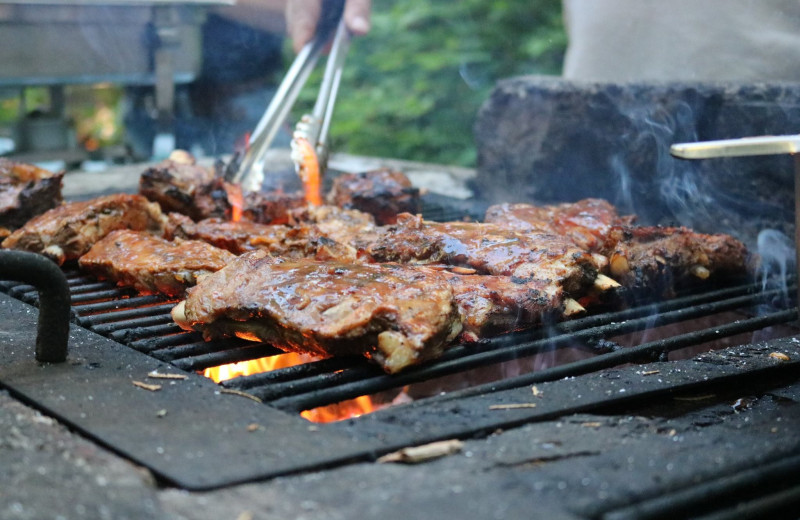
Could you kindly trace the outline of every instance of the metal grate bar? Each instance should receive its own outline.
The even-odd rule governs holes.
[[[80,314],[87,314],[99,312],[119,310],[137,306],[159,304],[164,302],[164,298],[160,296],[149,295],[127,298],[123,297],[118,299],[96,303],[73,305],[73,309]]]
[[[219,339],[212,342],[200,341],[162,349],[153,351],[151,355],[155,356],[162,360],[171,362],[179,359],[195,357],[206,354],[241,348],[247,346],[254,346],[254,343],[236,338]],[[282,350],[273,347],[268,355],[274,355],[283,354]]]
[[[121,343],[128,343],[148,338],[161,337],[169,335],[178,334],[185,331],[172,321],[164,324],[129,328],[112,332],[108,336]]]
[[[128,346],[142,353],[151,353],[157,350],[196,342],[203,337],[199,333],[182,331],[184,332],[164,337],[148,338],[130,342]]]
[[[673,337],[666,340],[618,350],[590,358],[492,383],[452,392],[440,397],[445,399],[490,392],[579,375],[627,363],[634,363],[656,359],[663,353],[693,345],[712,339],[717,339],[763,328],[772,325],[789,322],[797,317],[797,310],[793,309],[746,320],[740,320],[731,324]],[[333,388],[320,389],[300,395],[278,399],[270,404],[284,410],[297,412],[421,381],[435,377],[463,371],[463,360],[436,363],[417,370],[412,369],[392,376],[382,375]],[[565,342],[574,342],[577,335],[587,338],[596,334],[593,329],[520,346],[518,350],[529,355],[554,346],[564,346]],[[471,356],[467,365],[471,368],[490,364],[498,358],[505,360],[525,356],[508,357],[508,351],[518,349],[506,349],[500,352],[491,351]],[[625,324],[619,324],[625,330]]]
[[[152,316],[146,316],[128,320],[114,321],[109,323],[91,326],[91,330],[103,335],[107,335],[115,332],[138,327],[145,327],[172,323],[171,315],[160,313]]]
[[[359,358],[355,359],[347,357],[334,357],[270,371],[237,378],[222,382],[223,386],[236,389],[243,390],[269,384],[314,376],[347,369],[354,371],[358,370],[365,375],[375,373],[375,368]]]
[[[226,364],[251,360],[274,355],[274,347],[267,344],[257,344],[250,346],[245,346],[237,349],[215,352],[190,358],[178,359],[171,362],[172,364],[181,369],[189,371],[198,371]],[[158,357],[158,353],[153,353],[153,357]]]
[[[101,324],[127,320],[133,320],[140,319],[152,316],[168,316],[171,309],[175,306],[174,302],[157,305],[152,305],[127,309],[79,317],[78,323],[88,328]]]

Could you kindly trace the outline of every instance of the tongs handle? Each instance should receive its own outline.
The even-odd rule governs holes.
[[[266,153],[282,125],[285,121],[300,92],[337,26],[343,14],[344,0],[323,0],[322,11],[314,38],[301,49],[280,85],[249,140],[246,151],[233,175],[226,179],[231,182],[240,183],[246,190],[255,191],[261,188]]]

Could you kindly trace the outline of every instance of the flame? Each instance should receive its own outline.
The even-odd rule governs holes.
[[[312,422],[319,423],[324,423],[333,422],[356,417],[369,413],[378,409],[370,396],[361,396],[354,399],[301,412],[302,417]]]
[[[305,354],[293,353],[286,353],[248,361],[233,363],[205,369],[202,374],[217,383],[237,377],[260,373],[310,362],[320,358]],[[370,396],[361,396],[354,399],[301,412],[301,416],[312,422],[319,423],[324,423],[337,421],[360,416],[371,412],[379,408]]]
[[[241,220],[243,212],[244,202],[244,198],[241,186],[242,185],[236,184],[225,183],[225,189],[227,197],[232,209],[231,218],[232,221],[237,222]]]
[[[295,137],[292,142],[293,148],[293,157],[300,158],[296,162],[297,171],[304,186],[305,198],[308,203],[313,206],[322,206],[320,165],[317,154],[314,148],[308,140],[302,137]]]
[[[309,355],[294,353],[286,353],[252,360],[234,363],[208,368],[203,371],[203,375],[211,379],[217,383],[237,377],[243,376],[275,370],[309,362],[319,359]]]

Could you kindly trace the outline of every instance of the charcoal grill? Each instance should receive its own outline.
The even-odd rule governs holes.
[[[68,363],[39,365],[28,348],[41,296],[38,287],[17,281],[1,282],[0,311],[9,325],[5,343],[14,346],[0,370],[0,383],[20,399],[38,407],[110,449],[150,469],[166,484],[192,490],[206,490],[359,461],[367,461],[400,448],[446,439],[484,436],[498,430],[580,413],[600,413],[692,392],[724,393],[740,386],[765,387],[793,378],[800,360],[800,344],[789,339],[763,344],[739,346],[733,353],[711,354],[693,370],[665,368],[670,353],[728,339],[733,346],[748,341],[740,336],[771,327],[785,327],[783,335],[794,336],[797,308],[770,305],[793,295],[793,286],[764,290],[762,283],[743,282],[722,288],[687,293],[666,302],[646,302],[621,310],[597,314],[535,330],[521,331],[449,349],[441,359],[391,376],[360,358],[332,358],[230,380],[218,385],[195,373],[209,367],[281,354],[275,346],[234,339],[205,342],[199,333],[183,331],[172,322],[169,313],[175,302],[159,296],[142,296],[66,267],[64,272],[71,299],[70,353]],[[300,411],[411,385],[457,377],[484,367],[569,349],[582,353],[579,360],[436,395],[334,424],[311,424],[298,416]],[[712,316],[725,316],[724,321],[624,347],[613,339],[656,328],[676,327]],[[428,206],[427,218],[454,220],[453,210]],[[550,398],[531,404],[531,384],[543,389]],[[695,503],[699,495],[672,489],[678,500]],[[154,379],[147,376],[153,372],[177,374],[187,379]],[[765,468],[785,478],[796,465]],[[774,349],[788,354],[789,362],[768,357]],[[640,367],[610,378],[606,374],[627,366]],[[619,518],[625,518],[631,504],[617,504]],[[138,384],[162,386],[159,391],[149,391]],[[738,486],[753,476],[741,475],[735,482]],[[719,483],[712,479],[705,483],[712,491]],[[658,372],[658,377],[635,376]],[[659,506],[648,502],[635,507]],[[229,462],[220,468],[220,458]]]

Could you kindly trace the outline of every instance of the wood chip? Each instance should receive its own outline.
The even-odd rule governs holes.
[[[403,463],[417,463],[453,454],[458,452],[463,448],[463,444],[460,440],[452,439],[451,440],[441,441],[419,446],[404,448],[395,452],[384,455],[376,460],[380,463],[396,462]]]
[[[153,384],[148,384],[143,382],[137,381],[132,381],[133,385],[143,389],[155,392],[155,391],[159,391],[162,387],[161,385]]]
[[[536,397],[542,398],[541,397],[543,396],[543,392],[540,391],[537,387],[538,386],[533,386],[531,390],[532,390],[532,394]]]
[[[598,428],[602,426],[602,422],[585,422],[580,424],[583,427]]]
[[[168,373],[160,373],[156,371],[153,371],[147,374],[147,378],[159,379],[182,380],[188,379],[188,376],[184,374]]]
[[[534,408],[537,406],[536,403],[513,403],[509,404],[501,404],[493,405],[489,406],[489,410],[496,410],[519,409]]]
[[[660,373],[660,370],[652,370],[650,371],[642,372],[641,375],[646,376],[655,375]]]
[[[262,428],[261,427],[259,424],[255,423],[252,423],[247,426],[247,431],[249,432],[253,432],[257,431]]]
[[[226,389],[222,388],[224,389],[220,389],[220,393],[225,394],[236,395],[241,397],[245,397],[260,403],[264,402],[256,396],[238,390],[230,389]]]
[[[790,357],[787,355],[783,353],[779,352],[773,352],[769,354],[769,357],[777,360],[787,362],[785,361],[790,361]]]

